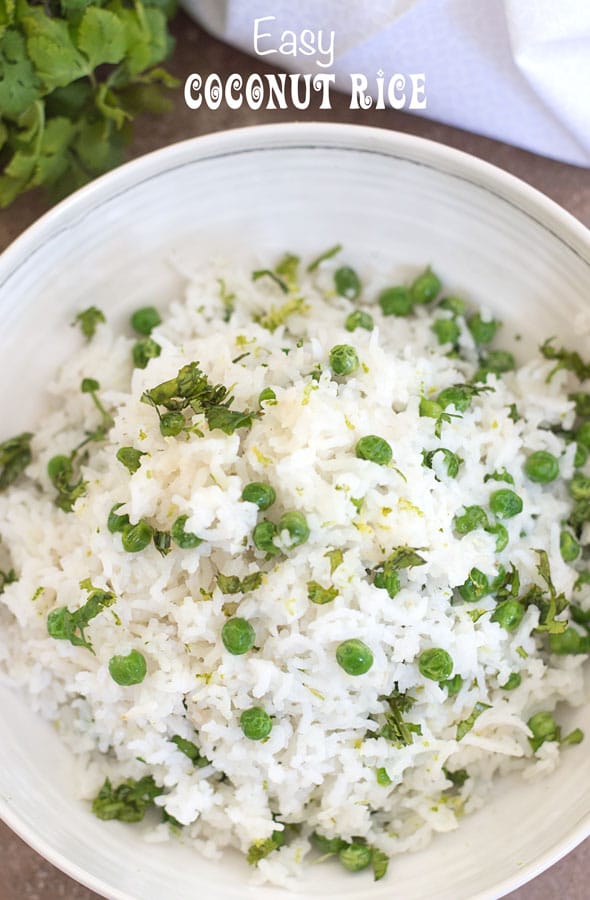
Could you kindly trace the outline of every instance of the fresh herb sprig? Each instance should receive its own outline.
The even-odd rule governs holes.
[[[0,492],[4,490],[16,481],[29,464],[32,458],[30,443],[33,436],[31,433],[22,433],[7,440],[0,444]]]
[[[255,418],[261,416],[260,412],[237,411],[230,409],[233,399],[228,388],[220,384],[213,386],[199,367],[199,362],[193,362],[181,368],[176,376],[143,393],[142,401],[154,407],[161,422],[166,413],[162,414],[158,407],[162,407],[169,412],[182,414],[187,408],[196,413],[203,413],[211,430],[218,429],[229,435],[233,434],[237,428],[250,428]]]
[[[167,29],[167,19],[174,13],[174,0],[137,0],[129,6],[116,0],[51,0],[43,4],[34,0],[5,0],[0,5],[0,207],[6,207],[21,193],[40,186],[48,188],[52,196],[61,197],[121,162],[135,116],[142,111],[161,112],[170,107],[163,90],[178,83],[159,65],[172,51],[173,41]]]
[[[94,653],[94,649],[90,640],[86,638],[85,631],[91,620],[97,616],[104,609],[114,604],[116,597],[113,592],[100,589],[93,586],[89,578],[80,582],[80,587],[89,593],[86,603],[72,613],[67,607],[60,607],[49,613],[47,621],[47,628],[49,635],[55,639],[68,641],[74,646],[84,647]]]
[[[163,793],[163,789],[156,784],[151,774],[138,780],[129,779],[114,788],[107,777],[99,793],[92,803],[92,811],[99,818],[103,820],[110,820],[114,819],[128,823],[140,822],[144,818],[146,811],[154,805],[155,798]]]

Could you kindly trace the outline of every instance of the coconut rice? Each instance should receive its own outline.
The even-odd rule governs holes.
[[[577,470],[572,375],[539,356],[513,371],[476,377],[485,355],[465,320],[474,313],[446,304],[414,304],[409,315],[385,315],[375,299],[392,278],[364,272],[360,299],[334,290],[335,257],[309,271],[292,262],[288,281],[244,268],[203,271],[192,277],[184,300],[173,301],[150,336],[161,350],[142,369],[132,366],[134,337],[114,334],[106,321],[60,370],[48,388],[46,411],[33,431],[31,464],[0,497],[0,570],[14,570],[0,597],[0,668],[40,714],[54,722],[78,761],[78,789],[89,808],[103,787],[152,777],[148,840],[182,840],[212,858],[232,846],[248,857],[254,879],[287,886],[317,850],[337,855],[351,845],[371,848],[373,862],[426,845],[484,802],[495,776],[519,769],[525,779],[548,773],[558,764],[564,734],[549,730],[539,744],[529,723],[536,714],[584,702],[585,627],[569,624],[580,640],[576,653],[552,652],[551,622],[569,620],[570,610],[547,615],[552,592],[590,609],[589,587],[579,583],[580,559],[564,562],[559,539],[574,506],[569,485]],[[226,385],[233,398],[231,407],[254,417],[229,433],[209,425],[203,413],[185,408],[185,429],[164,437],[158,419],[166,411],[141,397],[194,362],[212,385]],[[56,455],[68,455],[98,424],[97,397],[111,419],[102,439],[88,442],[76,462],[84,486],[69,512],[57,506],[47,463]],[[199,536],[199,546],[154,545],[130,553],[107,523],[115,506],[116,514],[166,536],[180,516],[185,533]],[[85,637],[92,648],[50,635],[47,618],[57,609],[79,610],[94,589],[114,596],[86,625]],[[537,585],[544,600],[523,604],[521,621],[509,629],[493,614],[508,591],[511,566],[520,574],[517,600]],[[246,653],[229,653],[220,637],[225,622],[238,616],[252,625],[256,641]],[[361,675],[349,674],[338,661],[337,648],[353,638],[369,648],[373,663]],[[117,684],[108,663],[134,651],[144,658],[147,671],[139,683]],[[559,461],[559,478],[543,484],[526,477],[525,462],[534,451],[547,451]],[[432,406],[444,388],[479,383],[466,409],[447,406],[442,421]],[[240,722],[244,710],[263,709],[273,725],[266,739],[248,739]],[[380,436],[393,451],[387,465],[356,455],[363,436]],[[504,488],[520,497],[523,510],[504,519],[490,511],[491,497]],[[453,663],[443,679],[425,675],[421,657],[431,649],[444,650]],[[338,345],[354,346],[359,364],[350,374],[335,374],[329,351]],[[420,559],[395,569],[395,589],[382,586],[386,562],[400,548],[410,548]],[[277,497],[267,510],[241,498],[246,484],[271,484]],[[288,512],[302,513],[310,533],[300,545],[277,523]],[[484,574],[491,588],[473,602],[460,593],[474,569]],[[253,534],[259,522],[271,522],[272,553],[255,545]],[[471,530],[457,529],[458,518],[477,505],[487,517]],[[372,315],[374,327],[345,328],[348,316],[359,309]],[[122,446],[141,452],[134,472],[116,458]],[[455,321],[454,341],[439,343],[436,321]],[[584,524],[575,533],[583,552],[590,535]],[[83,378],[99,382],[96,392],[79,390]],[[539,570],[545,550],[552,588]],[[254,589],[239,589],[249,575]]]

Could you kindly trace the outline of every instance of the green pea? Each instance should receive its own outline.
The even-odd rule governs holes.
[[[469,317],[467,324],[476,344],[480,345],[490,343],[495,335],[500,323],[494,320],[483,320],[479,312]]]
[[[458,587],[458,592],[464,601],[469,602],[476,602],[480,599],[488,594],[490,590],[489,581],[486,575],[477,568],[472,568],[468,578],[462,585]]]
[[[527,724],[532,733],[532,736],[529,741],[534,752],[546,741],[558,741],[560,737],[560,730],[555,721],[551,713],[542,711],[532,716],[528,721]]]
[[[130,686],[143,682],[147,672],[147,666],[145,658],[141,653],[136,650],[132,650],[127,656],[115,655],[110,658],[108,665],[109,672],[114,681],[121,686]]]
[[[261,510],[265,510],[271,506],[276,500],[276,493],[273,487],[267,483],[253,482],[246,485],[242,492],[242,500],[255,504]]]
[[[378,302],[384,316],[394,315],[399,317],[403,317],[409,315],[413,308],[414,302],[408,289],[402,286],[388,288],[381,292],[378,298]]]
[[[146,306],[135,311],[132,315],[130,320],[133,329],[141,335],[149,336],[154,328],[161,323],[161,318],[156,308],[152,306]]]
[[[122,532],[122,546],[125,551],[131,553],[139,552],[145,549],[151,542],[153,535],[153,529],[145,520],[141,519],[137,524],[126,526]]]
[[[360,871],[366,868],[371,864],[372,856],[372,849],[367,845],[354,842],[339,850],[339,860],[344,867],[349,871],[353,872]]]
[[[460,336],[461,331],[456,322],[452,319],[441,318],[434,321],[431,328],[436,335],[440,345],[449,343],[454,344]]]
[[[358,328],[362,328],[368,331],[374,330],[374,321],[372,316],[364,310],[355,310],[348,315],[345,321],[345,329],[350,332],[352,332]]]
[[[450,296],[442,299],[438,305],[439,308],[447,310],[451,312],[456,316],[462,316],[466,313],[467,306],[464,300],[455,296]]]
[[[574,467],[579,468],[583,467],[586,463],[588,459],[588,450],[580,444],[577,444],[574,459]]]
[[[141,467],[141,458],[145,453],[132,447],[121,447],[117,452],[116,456],[117,460],[123,464],[128,470],[130,474],[134,473]]]
[[[359,366],[359,359],[355,348],[350,345],[344,344],[334,346],[329,353],[329,359],[330,365],[334,374],[342,376],[351,374],[357,370]]]
[[[437,296],[441,289],[441,282],[429,266],[425,271],[420,274],[414,281],[410,287],[410,294],[414,303],[423,304],[430,303]]]
[[[279,533],[285,530],[288,532],[290,540],[289,543],[290,549],[299,546],[308,540],[310,532],[305,516],[301,513],[297,511],[287,511],[279,518],[278,529]]]
[[[272,388],[268,387],[262,390],[259,395],[258,400],[260,406],[263,402],[267,402],[271,405],[276,405],[276,393]]]
[[[185,514],[178,517],[172,526],[171,531],[171,536],[175,543],[182,549],[191,549],[195,548],[201,544],[202,540],[194,533],[185,531],[185,526],[189,516]]]
[[[572,627],[567,627],[565,631],[559,634],[549,634],[549,645],[551,652],[557,655],[568,655],[585,654],[590,652],[590,636],[580,634],[577,630]]]
[[[152,338],[147,337],[141,339],[134,344],[132,348],[132,357],[135,368],[145,369],[150,359],[160,356],[161,348]]]
[[[253,647],[255,640],[255,632],[252,626],[246,619],[238,617],[234,617],[227,620],[222,628],[221,635],[223,643],[228,652],[234,655],[241,655],[247,652]]]
[[[175,436],[182,432],[186,425],[186,421],[182,412],[178,411],[170,411],[163,413],[160,419],[160,431],[163,436]]]
[[[418,665],[420,673],[426,678],[439,682],[450,678],[452,673],[454,664],[452,658],[448,652],[441,648],[431,648],[422,652],[419,658]]]
[[[556,457],[548,451],[540,450],[530,454],[524,464],[524,470],[527,476],[531,481],[541,483],[548,483],[553,481],[559,476],[559,463]]]
[[[495,523],[497,524],[485,526],[485,531],[490,534],[496,535],[496,552],[501,552],[508,545],[509,535],[507,529],[500,523]]]
[[[116,533],[123,532],[130,524],[129,516],[127,514],[123,515],[118,515],[117,510],[124,505],[121,503],[116,503],[111,509],[108,516],[107,523],[108,530],[112,533]]]
[[[513,491],[509,489],[500,489],[490,494],[490,508],[495,515],[499,518],[504,519],[512,518],[522,512],[523,506],[522,499]]]
[[[575,473],[573,478],[570,483],[569,488],[571,495],[577,500],[590,498],[590,477],[582,475],[581,473]]]
[[[342,266],[337,269],[334,274],[334,283],[337,294],[351,300],[357,299],[361,291],[361,282],[355,270],[348,266]]]
[[[391,461],[393,456],[392,449],[389,443],[381,437],[374,435],[368,435],[359,439],[356,445],[355,452],[357,458],[364,459],[380,465],[388,465]]]
[[[465,512],[461,515],[456,515],[453,520],[454,527],[458,534],[465,535],[473,531],[479,527],[487,525],[487,517],[483,508],[476,505],[464,507]]]
[[[560,534],[560,550],[562,557],[565,562],[572,562],[577,559],[580,553],[580,545],[573,535],[568,530],[562,530]]]
[[[374,659],[372,651],[365,643],[358,639],[348,639],[339,644],[336,650],[336,659],[341,668],[348,674],[354,676],[359,676],[369,671],[373,664]]]
[[[260,707],[252,707],[243,711],[240,717],[240,725],[244,734],[248,739],[257,741],[266,739],[272,730],[272,722],[271,718],[265,710]]]
[[[519,626],[524,616],[524,608],[517,600],[509,599],[498,604],[491,617],[491,621],[497,623],[506,630],[512,632]]]
[[[514,672],[510,674],[508,679],[504,684],[500,686],[502,690],[513,690],[520,686],[522,681],[522,677],[520,672]]]
[[[583,447],[586,451],[590,451],[590,421],[583,423],[576,432],[576,440],[578,444]]]
[[[273,542],[277,534],[277,527],[274,523],[267,520],[263,520],[256,525],[253,531],[252,537],[255,547],[260,550],[264,551],[271,556],[280,553],[280,551]]]

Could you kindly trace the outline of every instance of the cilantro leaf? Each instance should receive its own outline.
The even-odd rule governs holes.
[[[88,62],[75,46],[67,22],[54,17],[49,17],[39,8],[29,7],[27,15],[21,20],[26,36],[27,53],[46,89],[64,86],[89,73],[90,67]]]
[[[267,856],[272,852],[280,848],[285,842],[285,835],[284,831],[275,830],[269,838],[254,841],[249,847],[246,858],[249,865],[257,865],[259,861]]]
[[[106,779],[99,793],[92,803],[92,811],[99,818],[103,820],[110,820],[114,819],[128,823],[142,821],[148,808],[154,805],[155,798],[163,793],[163,788],[157,786],[152,776],[146,776],[139,780],[128,779],[117,787],[113,789],[110,779]]]
[[[590,378],[590,363],[585,362],[577,352],[568,350],[563,347],[556,349],[552,344],[554,338],[550,338],[541,346],[540,350],[545,359],[557,361],[557,365],[553,368],[547,377],[546,381],[549,382],[560,368],[573,372],[581,382]]]
[[[32,458],[30,443],[33,436],[31,433],[22,433],[7,440],[0,444],[0,492],[4,490],[16,481],[29,464]]]
[[[115,593],[95,588],[88,580],[81,582],[81,587],[90,592],[86,603],[76,611],[72,612],[66,607],[56,609],[49,613],[47,620],[47,629],[50,636],[59,640],[67,640],[74,646],[84,647],[94,653],[94,650],[90,641],[86,639],[85,631],[91,620],[95,617],[104,609],[112,605],[116,601]]]
[[[104,63],[118,64],[124,56],[126,49],[126,38],[124,26],[113,12],[92,6],[86,9],[78,30],[77,41],[78,47],[87,57],[92,68]]]
[[[40,83],[34,68],[27,54],[25,40],[22,33],[10,27],[0,38],[0,110],[2,115],[14,119],[26,110],[37,99]]]

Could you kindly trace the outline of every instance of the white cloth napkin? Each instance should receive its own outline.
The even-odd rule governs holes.
[[[318,67],[315,57],[270,55],[259,58],[283,71],[335,72],[337,86],[344,89],[350,84],[349,73],[364,73],[374,86],[376,73],[425,73],[427,108],[419,114],[524,147],[541,154],[583,166],[590,166],[590,0],[373,0],[369,3],[347,0],[182,0],[184,7],[215,35],[254,55],[254,19],[270,16],[277,18],[260,29],[279,36],[284,29],[335,32],[334,65],[329,69]]]

